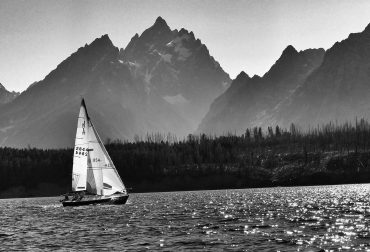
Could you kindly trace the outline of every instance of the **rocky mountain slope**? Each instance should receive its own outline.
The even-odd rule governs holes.
[[[232,83],[229,89],[214,101],[209,111],[199,127],[198,132],[203,132],[215,134],[238,133],[243,133],[246,128],[257,126],[266,126],[265,122],[269,120],[275,109],[283,102],[288,99],[313,71],[321,64],[325,51],[322,49],[310,49],[299,52],[292,46],[289,46],[283,51],[281,56],[265,75],[261,77],[257,76],[250,77],[244,72],[240,73]]]
[[[227,73],[225,73],[218,63],[210,54],[206,46],[190,32],[185,29],[177,30],[171,30],[163,18],[158,17],[153,26],[143,32],[140,36],[136,34],[124,50],[120,53],[121,60],[128,63],[132,72],[135,76],[139,76],[144,80],[146,91],[149,94],[153,92],[159,95],[165,100],[191,124],[190,132],[194,131],[208,110],[210,103],[228,87],[231,81]]]
[[[355,121],[356,117],[361,118],[370,119],[370,26],[369,24],[363,32],[350,34],[348,38],[340,42],[335,43],[326,53],[322,63],[319,68],[310,75],[304,83],[294,94],[291,99],[281,105],[275,112],[271,121],[285,126],[289,121],[299,125],[304,129],[316,126],[329,121],[340,123],[347,121]]]
[[[166,132],[177,128],[179,132],[186,130],[186,122],[171,109],[162,98],[154,94],[147,96],[145,90],[145,84],[142,80],[134,78],[131,74],[129,66],[120,62],[118,58],[120,49],[114,47],[108,36],[105,35],[77,51],[64,61],[43,80],[32,85],[16,99],[0,108],[0,133],[1,145],[18,147],[33,146],[48,148],[53,147],[64,147],[73,145],[77,118],[81,96],[85,98],[90,113],[102,139],[113,138],[122,139],[132,137],[136,134],[143,135],[148,131],[161,132]]]
[[[18,92],[12,92],[8,91],[0,82],[0,105],[10,102],[16,98],[19,94]]]
[[[81,96],[85,98],[89,112],[103,140],[109,139],[133,139],[135,135],[143,137],[148,133],[157,132],[165,134],[171,132],[180,137],[191,133],[195,128],[196,123],[206,112],[211,101],[226,88],[230,80],[228,76],[210,55],[206,47],[189,32],[183,29],[171,31],[163,19],[159,17],[153,26],[148,29],[140,36],[136,35],[130,42],[125,50],[115,47],[106,35],[79,49],[60,64],[42,80],[33,84],[13,101],[0,107],[0,146],[26,147],[31,146],[46,148],[73,146],[78,112]],[[197,109],[193,114],[191,109]]]

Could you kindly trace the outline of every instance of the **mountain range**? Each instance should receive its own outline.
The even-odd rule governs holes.
[[[322,49],[310,49],[298,52],[290,45],[283,52],[281,56],[266,74],[262,77],[256,76],[250,77],[243,72],[233,81],[229,89],[216,99],[212,104],[210,110],[202,121],[197,131],[213,134],[224,134],[230,132],[242,133],[248,128],[258,126],[264,128],[278,126],[288,128],[293,123],[303,131],[330,122],[337,123],[354,122],[356,118],[370,119],[370,24],[363,32],[350,34],[345,40],[336,43],[326,51]]]
[[[44,148],[56,148],[73,146],[78,110],[81,97],[85,98],[89,112],[100,134],[102,139],[133,139],[135,135],[144,136],[148,133],[157,132],[165,134],[172,133],[182,137],[196,129],[197,123],[206,113],[212,100],[223,92],[228,86],[231,80],[201,41],[195,38],[193,33],[186,30],[171,30],[162,18],[158,17],[154,24],[140,35],[135,35],[125,49],[115,48],[107,34],[82,47],[61,63],[42,80],[34,83],[12,101],[0,106],[0,146],[22,147],[33,146]]]
[[[322,63],[315,71],[310,74],[302,85],[298,87],[293,97],[283,102],[271,116],[270,122],[285,126],[290,122],[297,124],[303,129],[312,128],[330,121],[336,123],[341,124],[347,121],[353,122],[358,118],[370,119],[370,25],[368,25],[363,32],[350,34],[345,40],[335,43],[325,54]]]
[[[181,138],[191,133],[225,134],[230,132],[241,134],[248,128],[257,126],[264,128],[277,125],[287,128],[292,122],[303,130],[330,121],[340,122],[351,121],[358,117],[370,118],[370,24],[363,32],[350,34],[348,38],[336,43],[326,51],[321,48],[298,51],[291,45],[287,46],[273,66],[262,76],[249,76],[242,71],[233,81],[212,56],[206,46],[190,32],[183,28],[179,30],[171,30],[163,18],[158,17],[152,26],[145,30],[141,35],[135,34],[124,50],[114,46],[109,37],[105,35],[80,48],[61,63],[42,80],[32,84],[22,93],[9,92],[0,83],[0,146],[22,147],[59,148],[73,146],[79,105],[84,96],[91,117],[102,139],[132,139],[156,132],[165,134],[172,133]]]
[[[292,95],[295,91],[305,80],[321,63],[325,52],[324,49],[310,49],[299,52],[291,45],[283,51],[281,56],[265,75],[261,77],[256,75],[251,78],[244,72],[240,73],[232,83],[229,89],[212,103],[210,110],[200,124],[198,131],[212,134],[243,133],[248,128],[256,126],[262,126],[268,116],[274,113],[274,109],[283,101]]]

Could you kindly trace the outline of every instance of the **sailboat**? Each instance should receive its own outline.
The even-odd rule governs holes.
[[[95,204],[125,204],[129,196],[123,182],[118,173],[96,130],[88,114],[84,99],[82,98],[78,119],[73,158],[72,188],[72,192],[65,194],[65,198],[61,201],[64,206],[75,206]],[[71,200],[68,196],[73,196]]]

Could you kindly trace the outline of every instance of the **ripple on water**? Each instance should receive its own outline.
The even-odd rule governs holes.
[[[69,208],[62,208],[57,198],[14,199],[0,200],[0,243],[4,250],[78,250],[87,251],[92,249],[104,251],[121,250],[187,250],[274,251],[319,251],[332,250],[363,251],[370,250],[370,184],[325,186],[231,190],[158,193],[132,194],[125,206],[101,206]]]

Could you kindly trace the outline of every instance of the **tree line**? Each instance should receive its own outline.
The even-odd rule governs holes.
[[[248,128],[243,135],[228,134],[221,136],[215,136],[202,134],[196,135],[189,135],[185,138],[179,140],[176,136],[169,134],[148,134],[143,137],[136,136],[132,142],[117,140],[107,140],[106,147],[118,171],[125,183],[135,191],[178,190],[232,188],[239,187],[352,182],[369,182],[370,158],[369,154],[370,142],[370,125],[366,120],[362,119],[351,123],[338,124],[333,122],[303,131],[293,123],[288,129],[283,129],[278,126],[265,129],[258,127]],[[23,187],[26,194],[28,189],[40,188],[40,184],[47,185],[42,189],[48,191],[51,185],[56,185],[55,190],[50,190],[50,194],[61,191],[70,189],[73,158],[73,149],[55,149],[47,150],[32,148],[18,149],[4,147],[0,149],[0,192],[15,187]]]

